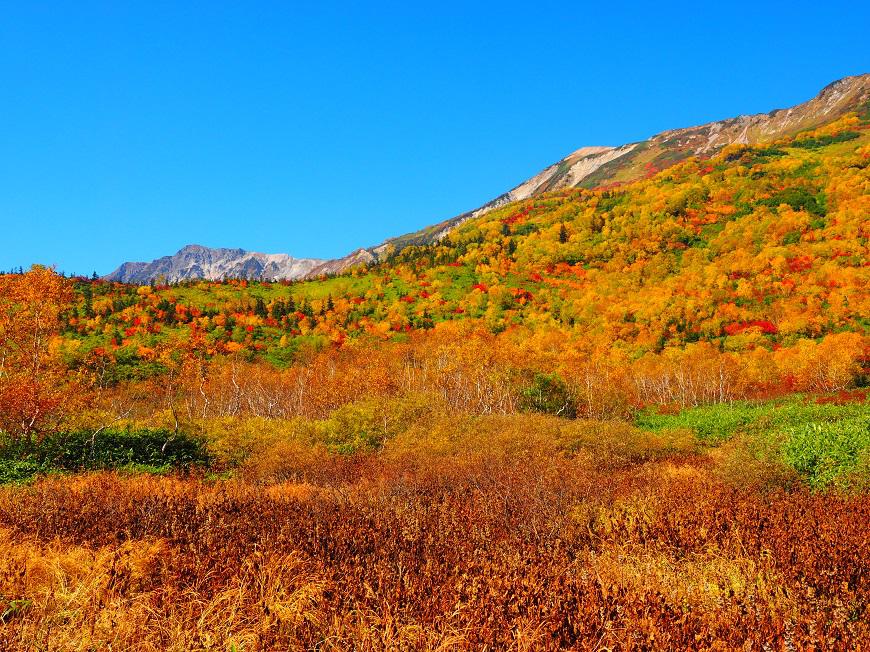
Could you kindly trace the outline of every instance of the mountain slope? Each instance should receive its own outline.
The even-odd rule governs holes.
[[[64,332],[83,341],[79,354],[95,349],[133,351],[178,339],[200,347],[205,355],[238,354],[264,356],[280,366],[326,344],[395,340],[456,332],[448,322],[464,323],[501,337],[543,347],[558,357],[567,345],[592,355],[621,354],[638,361],[648,354],[676,355],[687,346],[705,358],[712,350],[740,355],[740,366],[776,364],[784,370],[770,386],[792,387],[790,377],[803,377],[800,387],[837,389],[868,367],[865,353],[870,311],[870,249],[870,111],[864,110],[815,129],[760,145],[731,145],[709,159],[691,158],[647,179],[610,189],[565,188],[502,206],[463,224],[437,242],[404,248],[373,266],[344,275],[295,283],[195,283],[143,292],[129,285],[83,281],[90,291],[68,315]],[[845,355],[834,380],[816,378],[817,355]]]
[[[457,226],[508,204],[562,189],[614,187],[651,176],[691,157],[709,159],[728,145],[765,143],[831,122],[849,112],[858,110],[870,100],[870,73],[841,79],[827,86],[813,99],[791,108],[774,110],[768,113],[741,116],[697,126],[666,131],[644,141],[617,146],[594,146],[580,148],[509,191],[473,210],[415,232],[389,239],[377,246],[361,248],[342,258],[327,261],[297,258],[284,254],[264,254],[235,249],[210,249],[193,245],[187,246],[174,255],[161,258],[149,263],[125,262],[105,279],[133,283],[144,283],[161,278],[168,282],[195,279],[243,278],[265,280],[311,278],[342,273],[354,267],[378,262],[387,254],[409,246],[430,244],[438,241]]]
[[[241,249],[209,248],[198,245],[187,245],[173,255],[159,258],[149,263],[139,262],[127,262],[105,277],[106,280],[142,284],[154,281],[173,282],[196,279],[218,280],[226,278],[239,278],[260,280],[296,279],[304,276],[324,261],[313,259],[295,258],[286,254],[268,254],[246,251]]]
[[[767,142],[830,122],[847,113],[857,109],[870,100],[870,73],[837,80],[827,86],[813,99],[789,109],[778,109],[767,113],[740,116],[693,127],[665,131],[645,141],[614,147],[607,146],[583,147],[507,192],[474,210],[416,232],[390,239],[377,246],[358,250],[346,257],[326,262],[312,270],[310,276],[339,273],[358,264],[377,260],[389,251],[436,241],[456,226],[507,204],[563,188],[576,187],[590,188],[622,184],[652,175],[690,157],[708,158],[729,144],[753,144]]]

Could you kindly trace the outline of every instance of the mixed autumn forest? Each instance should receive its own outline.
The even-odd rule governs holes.
[[[379,262],[335,276],[294,282],[206,281],[136,286],[85,278],[67,278],[45,267],[0,276],[0,640],[7,650],[260,650],[289,649],[732,650],[857,649],[870,644],[870,411],[867,406],[870,298],[870,107],[824,126],[760,145],[730,145],[713,157],[647,168],[646,179],[591,189],[567,189],[503,206],[457,227],[440,241],[394,251]]]

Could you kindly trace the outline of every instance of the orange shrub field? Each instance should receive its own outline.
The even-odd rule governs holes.
[[[526,650],[729,650],[858,649],[870,638],[867,522],[870,510],[866,497],[819,494],[762,485],[722,474],[715,461],[676,440],[634,441],[616,424],[589,423],[554,440],[547,419],[492,418],[464,423],[468,437],[452,437],[437,430],[427,446],[412,437],[396,441],[376,454],[303,459],[300,455],[267,481],[260,464],[234,480],[90,474],[74,478],[47,478],[25,488],[9,488],[0,492],[0,597],[0,639],[5,650],[273,650],[277,649],[444,650],[487,649]]]

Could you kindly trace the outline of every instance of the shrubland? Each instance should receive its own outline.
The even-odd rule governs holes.
[[[233,474],[120,475],[105,471],[67,476],[49,475],[30,484],[0,490],[0,552],[5,560],[0,589],[5,601],[0,636],[8,649],[34,649],[36,641],[63,649],[344,649],[742,649],[859,648],[868,638],[867,501],[863,493],[813,491],[801,482],[801,467],[789,467],[787,451],[779,460],[754,456],[750,448],[737,444],[745,429],[713,449],[689,427],[661,428],[652,433],[625,421],[589,421],[530,414],[457,416],[439,408],[411,417],[406,406],[396,406],[396,423],[377,447],[362,439],[354,453],[343,447],[342,417],[264,424],[261,418],[211,425],[211,445],[222,451],[228,442],[249,441],[245,458],[232,464]],[[354,408],[365,415],[378,410],[367,404]],[[834,423],[848,423],[849,406]]]

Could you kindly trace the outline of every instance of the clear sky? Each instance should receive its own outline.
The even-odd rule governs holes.
[[[870,2],[565,2],[247,2],[47,2],[0,1],[0,269],[39,262],[77,273],[107,273],[124,260],[149,260],[191,243],[332,258],[474,208],[583,145],[628,143],[667,129],[787,106],[807,100],[836,78],[870,71]]]

